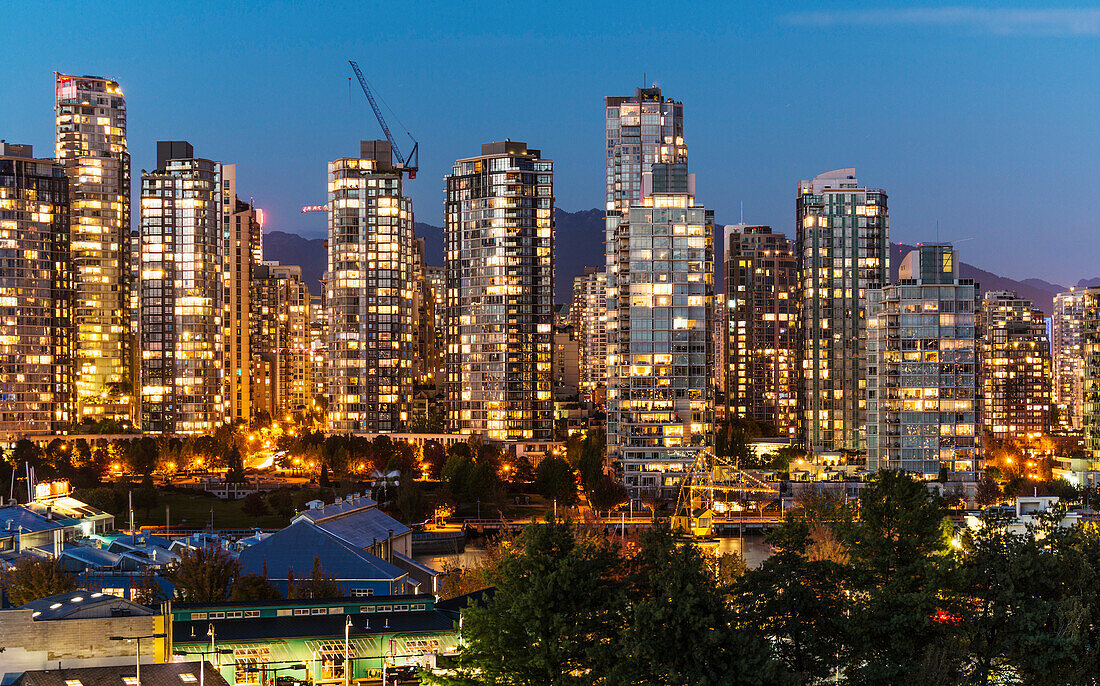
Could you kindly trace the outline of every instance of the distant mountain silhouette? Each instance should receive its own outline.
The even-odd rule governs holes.
[[[594,209],[572,212],[556,209],[555,214],[556,221],[555,244],[556,255],[555,276],[555,297],[557,302],[566,303],[571,300],[573,279],[587,268],[605,266],[604,245],[604,210]],[[322,239],[307,239],[295,234],[277,231],[264,234],[264,254],[266,259],[300,265],[312,295],[320,294],[320,280],[326,268],[327,258]],[[1036,307],[1048,314],[1052,311],[1052,296],[1068,288],[1038,279],[1012,280],[963,262],[959,265],[961,277],[973,279],[983,291],[1010,290],[1025,298],[1031,299]],[[441,266],[444,262],[443,229],[429,224],[415,223],[416,236],[425,238],[427,258],[429,265]],[[715,230],[716,290],[722,292],[723,231]],[[891,244],[891,281],[896,280],[898,268],[903,258],[915,246]],[[1100,285],[1100,278],[1079,281],[1078,286]]]
[[[989,291],[1014,291],[1018,296],[1032,300],[1033,305],[1048,315],[1052,312],[1054,295],[1068,288],[1036,279],[1028,279],[1020,281],[1001,276],[974,266],[965,262],[960,262],[959,277],[973,279],[982,294]],[[899,267],[902,260],[915,246],[893,243],[891,247],[891,281],[896,281]]]

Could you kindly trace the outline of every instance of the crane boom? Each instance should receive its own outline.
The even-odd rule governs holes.
[[[391,145],[393,152],[404,167],[407,161],[402,155],[386,121],[370,90],[360,69],[356,62],[348,60],[358,80],[362,90],[368,101],[386,137]]]

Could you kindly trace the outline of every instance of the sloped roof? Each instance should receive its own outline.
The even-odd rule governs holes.
[[[323,509],[307,510],[297,516],[295,520],[308,520],[352,545],[359,548],[369,548],[377,543],[411,532],[410,528],[377,508],[373,500],[362,498],[357,501],[346,501],[338,505],[327,506]],[[354,502],[349,507],[348,502]]]
[[[130,664],[126,666],[71,668],[26,671],[14,682],[15,686],[65,686],[74,681],[83,686],[124,686],[123,677],[135,677],[135,665]],[[224,677],[207,662],[191,662],[156,664],[141,664],[142,686],[190,686],[199,676],[200,663],[203,670],[202,681],[209,686],[229,686]]]
[[[292,570],[299,579],[312,573],[314,557],[318,558],[324,571],[337,579],[394,580],[405,577],[406,573],[394,565],[350,544],[333,534],[307,520],[299,519],[287,527],[258,543],[242,550],[239,556],[243,572],[262,574],[266,563],[267,578],[284,579],[288,577],[287,571]]]
[[[377,503],[368,496],[355,497],[354,496],[314,509],[308,509],[299,514],[296,518],[304,516],[312,521],[317,521],[325,518],[342,516],[357,510],[376,507]]]
[[[21,610],[33,610],[32,618],[37,621],[110,617],[122,613],[137,616],[144,616],[154,614],[152,609],[124,599],[117,596],[84,590],[78,590],[35,600],[19,607]]]
[[[64,548],[61,555],[62,558],[71,558],[85,565],[110,568],[115,567],[119,563],[121,556],[117,554],[98,548],[90,546],[72,545],[67,544]]]

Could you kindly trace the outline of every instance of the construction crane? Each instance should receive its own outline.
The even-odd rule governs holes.
[[[403,156],[377,103],[357,63],[349,60],[350,65],[375,115],[378,122],[391,146],[392,151],[397,160],[396,165],[400,170],[408,173],[410,179],[414,179],[418,170],[418,142],[406,128],[405,132],[413,142],[413,147],[408,157]],[[328,204],[322,205],[309,205],[301,207],[300,213],[327,213],[329,209]]]
[[[418,141],[406,130],[406,134],[413,141],[414,145],[408,157],[403,156],[378,105],[375,100],[357,63],[349,60],[351,66],[358,80],[362,90],[370,105],[385,135],[391,146],[393,153],[397,160],[397,166],[408,173],[410,179],[415,179],[418,168]]]

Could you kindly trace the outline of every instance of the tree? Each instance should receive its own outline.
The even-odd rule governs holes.
[[[282,599],[282,595],[279,591],[264,575],[249,573],[241,576],[232,583],[230,594],[230,599],[234,601],[257,601]]]
[[[72,591],[77,588],[75,578],[70,574],[62,570],[58,561],[53,559],[25,556],[19,558],[8,568],[0,572],[0,583],[5,589],[12,604],[18,606],[38,599]]]
[[[769,534],[768,540],[777,550],[758,569],[746,571],[737,585],[738,622],[742,628],[756,634],[768,642],[792,683],[813,683],[834,672],[844,651],[845,605],[844,568],[833,561],[809,559],[805,552],[810,545],[809,526],[805,521],[791,521]]]
[[[259,517],[268,514],[268,507],[262,494],[258,492],[252,492],[243,498],[241,506],[242,513],[255,517]]]
[[[557,500],[560,505],[571,506],[577,502],[577,483],[576,476],[572,468],[564,458],[553,456],[546,456],[539,464],[536,470],[535,486],[538,492],[548,499]]]
[[[422,450],[422,461],[426,468],[428,477],[432,479],[439,479],[442,468],[447,459],[446,452],[441,443],[432,440],[425,443]]]
[[[480,684],[498,686],[585,686],[602,681],[613,662],[613,638],[620,625],[626,591],[613,572],[618,566],[618,555],[604,537],[578,536],[569,522],[554,522],[526,527],[515,545],[487,575],[496,589],[483,607],[469,606],[463,615],[463,636],[465,643],[454,674],[434,677],[441,684]]]
[[[423,490],[417,482],[410,477],[403,478],[398,488],[394,503],[395,510],[401,520],[407,523],[415,523],[423,521],[429,515],[429,506]]]
[[[289,490],[283,489],[279,489],[268,494],[266,500],[267,507],[276,514],[285,519],[289,519],[294,515],[295,511],[293,498]]]
[[[234,444],[226,456],[227,470],[225,479],[227,484],[242,484],[247,482],[244,472],[243,460],[240,449]]]
[[[174,584],[176,596],[187,602],[208,603],[224,601],[228,596],[232,583],[240,574],[241,567],[239,562],[218,546],[181,550],[179,554],[180,561],[166,573],[166,577]]]
[[[132,584],[131,595],[131,599],[140,604],[149,606],[157,604],[168,599],[163,589],[152,572],[147,571]]]
[[[319,557],[314,556],[313,568],[310,576],[306,577],[301,581],[295,581],[292,570],[288,582],[288,599],[320,599],[345,597],[344,589],[335,581],[335,576],[327,573],[322,569]]]
[[[150,475],[146,475],[143,480],[139,488],[133,492],[133,505],[135,509],[140,509],[144,510],[146,519],[150,516],[151,510],[159,504],[159,495]]]
[[[122,495],[114,488],[109,485],[76,492],[75,497],[92,507],[115,516],[116,520],[123,520],[122,514],[126,512],[127,506]]]
[[[958,665],[954,664],[956,645],[951,639],[949,626],[934,619],[942,608],[941,592],[946,584],[947,540],[944,530],[946,512],[942,500],[910,475],[899,471],[882,470],[862,491],[859,500],[859,518],[847,535],[853,583],[852,619],[847,644],[854,650],[848,676],[853,683],[896,683],[907,675],[926,674],[923,670],[935,668],[936,677],[955,678]]]
[[[588,500],[593,508],[598,511],[603,510],[610,510],[627,501],[628,493],[625,487],[617,480],[605,474],[601,474],[595,483],[587,493]]]
[[[612,684],[666,684],[670,686],[695,686],[768,683],[772,681],[776,666],[768,658],[765,641],[756,635],[735,630],[732,625],[733,617],[725,601],[725,589],[716,584],[695,545],[678,545],[665,525],[642,534],[639,552],[627,564],[626,591],[629,602],[616,648],[616,656],[611,666]]]

